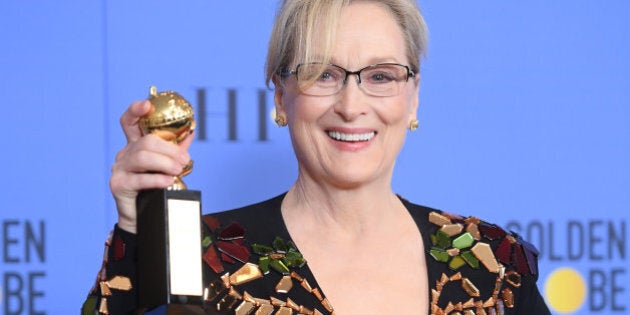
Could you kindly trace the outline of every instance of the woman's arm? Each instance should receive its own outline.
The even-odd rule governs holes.
[[[96,282],[82,308],[82,315],[107,314],[128,314],[137,308],[136,289],[136,198],[140,190],[156,188],[165,188],[172,184],[174,176],[180,174],[190,159],[187,150],[194,137],[190,136],[178,145],[154,135],[142,135],[138,123],[140,118],[153,109],[149,101],[139,101],[131,104],[119,119],[128,143],[116,156],[110,180],[110,188],[114,197],[118,214],[118,222],[106,242],[102,268],[98,274]]]

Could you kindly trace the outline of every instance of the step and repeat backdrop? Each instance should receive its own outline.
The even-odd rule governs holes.
[[[186,179],[188,186],[203,191],[203,212],[212,212],[232,208],[269,198],[287,190],[296,176],[296,166],[286,128],[277,128],[270,118],[274,93],[264,86],[263,69],[267,42],[277,5],[277,1],[61,1],[28,2],[8,0],[0,8],[0,101],[2,128],[0,163],[4,179],[0,186],[0,314],[76,314],[100,268],[104,242],[116,219],[115,207],[107,184],[115,153],[126,144],[117,119],[132,101],[147,98],[150,84],[161,90],[176,90],[195,105],[199,128],[191,149],[196,168]],[[509,2],[496,0],[479,2],[419,0],[430,30],[430,50],[421,70],[419,129],[409,135],[395,172],[394,190],[412,201],[451,212],[481,217],[519,233],[540,249],[540,288],[555,314],[626,314],[630,312],[629,240],[630,186],[630,2],[619,0],[601,2],[581,0]]]

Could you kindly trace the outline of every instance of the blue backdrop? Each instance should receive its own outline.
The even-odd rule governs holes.
[[[6,177],[0,187],[0,314],[76,314],[99,269],[105,237],[115,222],[115,208],[108,189],[108,178],[115,154],[125,143],[117,118],[132,101],[147,97],[149,85],[176,90],[205,112],[191,153],[196,162],[194,172],[187,179],[188,186],[203,191],[204,212],[213,212],[265,199],[287,190],[297,172],[286,129],[278,129],[268,117],[272,106],[272,93],[264,87],[263,68],[267,42],[276,6],[276,0],[256,1],[246,5],[239,1],[54,1],[33,3],[7,0],[0,11],[0,90],[5,136],[1,138],[0,164]],[[541,249],[540,287],[555,313],[584,314],[624,314],[630,312],[627,223],[630,204],[630,78],[630,2],[619,0],[601,2],[581,0],[509,2],[494,0],[481,2],[420,0],[430,31],[429,58],[423,63],[418,131],[411,133],[398,162],[394,183],[395,190],[414,202],[466,215],[475,215],[507,227],[523,235]]]

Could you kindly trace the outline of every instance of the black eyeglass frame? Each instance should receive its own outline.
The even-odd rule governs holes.
[[[356,75],[358,79],[358,83],[361,83],[361,78],[360,74],[363,70],[374,67],[379,66],[392,66],[392,65],[404,67],[407,71],[407,74],[405,78],[405,82],[408,82],[409,78],[415,77],[415,73],[409,66],[397,63],[379,63],[375,64],[372,64],[355,71],[350,71],[340,66],[333,64],[329,64],[326,66],[332,66],[338,68],[344,72],[345,76],[343,82],[344,86],[346,83],[349,75]],[[279,74],[281,78],[285,78],[293,75],[297,75],[300,67],[304,65],[316,65],[314,64],[324,65],[323,63],[317,62],[311,62],[309,63],[302,63],[297,65],[295,69],[291,70],[285,70],[280,72]]]

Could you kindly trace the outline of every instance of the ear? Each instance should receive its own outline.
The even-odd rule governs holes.
[[[272,79],[272,81],[274,85],[274,100],[276,115],[282,115],[287,116],[283,98],[284,96],[285,91],[282,82],[279,81],[278,77],[274,75]]]
[[[413,91],[411,96],[410,94],[410,105],[408,122],[410,123],[412,120],[417,119],[417,113],[419,105],[419,92],[420,80],[420,76],[419,74],[414,77],[414,86]]]

